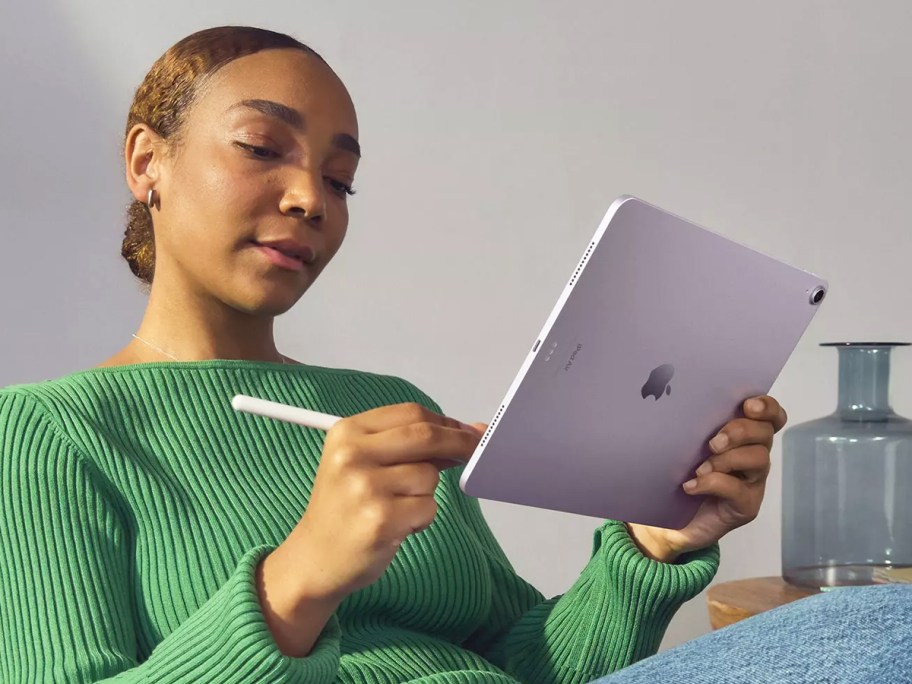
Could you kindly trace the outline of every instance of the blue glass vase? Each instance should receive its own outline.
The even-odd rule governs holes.
[[[877,583],[886,569],[912,567],[912,421],[898,415],[891,409],[889,387],[891,350],[909,343],[828,343],[822,345],[839,349],[839,394],[837,410],[833,414],[789,428],[783,434],[782,547],[782,575],[789,583],[816,588]]]

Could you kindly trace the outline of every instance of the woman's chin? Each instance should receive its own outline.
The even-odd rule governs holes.
[[[261,281],[238,292],[235,298],[234,307],[239,310],[251,315],[262,316],[278,316],[285,313],[294,306],[304,293],[298,288],[293,287],[289,283],[265,285]]]

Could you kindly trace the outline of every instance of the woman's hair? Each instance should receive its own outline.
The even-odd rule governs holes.
[[[288,35],[254,27],[224,26],[202,30],[187,36],[168,49],[153,65],[136,91],[127,119],[126,136],[135,124],[144,123],[173,145],[178,142],[182,124],[204,81],[221,67],[236,59],[265,49],[286,48],[301,50],[324,61],[314,50]],[[150,210],[144,203],[134,200],[129,206],[121,253],[128,263],[133,273],[148,286],[152,283],[155,264],[155,247]]]

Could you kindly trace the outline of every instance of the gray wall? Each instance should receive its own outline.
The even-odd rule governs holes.
[[[36,1],[4,5],[0,29],[0,135],[4,162],[0,166],[0,319],[3,323],[0,385],[41,380],[95,364],[125,344],[141,319],[145,299],[119,255],[126,191],[119,148],[128,105],[145,71],[166,47],[196,29],[226,23],[247,23],[290,32],[319,50],[347,83],[358,108],[364,154],[347,242],[309,294],[276,324],[281,349],[306,362],[397,374],[416,382],[457,418],[488,422],[610,201],[621,193],[635,194],[748,245],[830,278],[831,295],[773,389],[797,424],[835,408],[836,352],[816,348],[817,342],[868,338],[912,340],[908,203],[912,149],[908,66],[912,61],[912,5],[900,0],[873,2],[530,2],[222,2],[209,7],[171,0],[148,3]],[[594,519],[486,502],[483,508],[518,571],[549,595],[565,591],[588,558]],[[758,521],[725,537],[719,580],[779,573],[780,452],[777,444],[766,502]],[[679,643],[709,630],[704,595],[678,613],[663,646]],[[912,352],[899,352],[894,367],[894,405],[912,415]]]

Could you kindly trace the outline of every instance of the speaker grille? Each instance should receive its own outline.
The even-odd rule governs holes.
[[[505,403],[499,409],[479,444],[479,448],[480,447],[484,446],[497,424],[502,415],[505,408]]]
[[[593,241],[589,246],[587,250],[583,256],[570,281],[569,285],[573,286],[580,273],[584,267],[594,248],[595,242]]]

